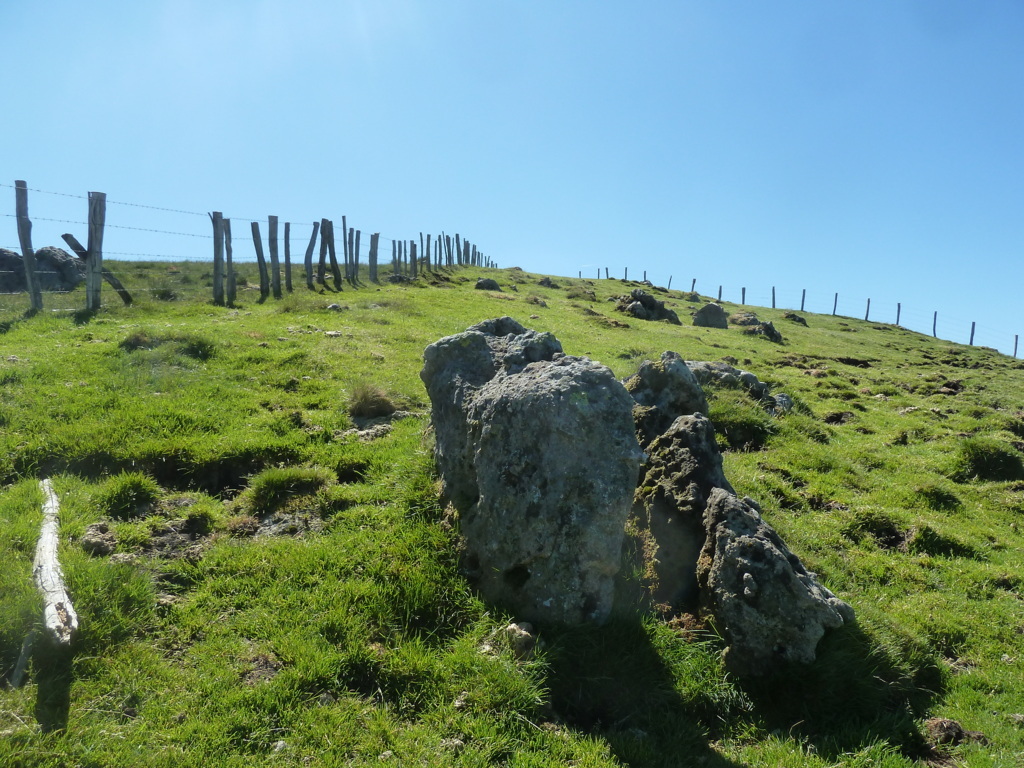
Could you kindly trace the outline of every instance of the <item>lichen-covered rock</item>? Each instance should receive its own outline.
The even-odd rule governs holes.
[[[564,356],[555,336],[529,331],[508,317],[487,321],[426,347],[421,375],[431,399],[437,465],[443,481],[443,494],[458,511],[464,564],[484,598],[507,607],[526,620],[566,623],[603,622],[611,611],[613,580],[619,567],[624,528],[636,483],[641,455],[631,414],[633,400],[608,368],[586,359]]]
[[[693,318],[693,326],[716,328],[724,329],[728,328],[728,318],[723,308],[718,303],[709,303],[694,313]]]
[[[768,396],[770,387],[765,383],[761,382],[755,374],[735,367],[725,362],[713,361],[686,361],[686,364],[700,384],[707,386],[742,387],[754,398],[761,399]]]
[[[704,510],[712,491],[717,488],[733,491],[723,472],[722,458],[716,443],[714,426],[704,415],[695,414],[679,417],[647,447],[648,459],[635,495],[630,527],[639,543],[636,549],[640,558],[639,564],[651,600],[664,609],[695,611],[697,599],[696,572],[698,557],[705,541],[703,518]]]
[[[664,302],[657,299],[642,289],[634,289],[627,295],[612,299],[617,302],[616,310],[630,315],[638,319],[654,321],[666,321],[671,324],[682,325],[674,310],[666,307]]]
[[[638,405],[634,409],[638,435],[643,446],[664,432],[679,416],[697,413],[708,414],[708,402],[699,382],[684,360],[675,352],[665,351],[658,361],[644,361],[637,372],[623,383]]]
[[[761,323],[744,328],[743,333],[749,335],[759,335],[775,343],[782,343],[783,339],[782,335],[774,326],[771,322],[766,321]]]
[[[630,397],[608,368],[586,359],[558,355],[554,360],[531,363],[519,370],[506,368],[474,395],[467,415],[478,501],[460,513],[460,533],[464,542],[464,560],[475,573],[478,589],[488,600],[505,606],[527,620],[573,624],[606,621],[612,609],[614,577],[619,568],[624,530],[638,476],[641,453],[634,434]]]
[[[807,327],[807,323],[806,319],[802,316],[792,312],[785,312],[782,318],[790,321]]]
[[[479,278],[475,286],[475,289],[480,290],[499,291],[501,290],[499,284],[494,279],[488,278]]]
[[[420,374],[432,403],[432,425],[435,431],[435,457],[443,485],[443,497],[460,509],[475,503],[478,493],[472,466],[472,450],[467,442],[468,430],[466,411],[473,395],[505,366],[520,368],[529,362],[551,358],[562,351],[560,343],[552,334],[529,331],[509,316],[485,321],[473,326],[462,333],[444,338],[428,346],[424,352],[424,366]]]
[[[817,645],[825,631],[855,620],[852,608],[819,583],[815,575],[807,570],[776,533],[762,518],[755,503],[749,499],[741,500],[727,490],[719,488],[711,491],[703,519],[706,537],[697,565],[697,578],[702,601],[728,644],[725,654],[726,665],[735,673],[741,675],[761,675],[777,669],[785,662],[811,663],[815,658]]]
[[[41,291],[71,291],[84,281],[86,268],[85,262],[59,248],[47,246],[34,251],[37,281]],[[0,249],[0,292],[20,292],[26,289],[23,255],[4,249]]]
[[[750,326],[759,324],[761,322],[757,316],[751,312],[738,312],[728,317],[728,322],[734,325],[743,326]]]

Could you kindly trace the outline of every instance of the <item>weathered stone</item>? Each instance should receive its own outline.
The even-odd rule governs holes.
[[[632,315],[638,319],[654,321],[666,321],[671,324],[682,325],[674,310],[666,307],[664,303],[641,289],[634,289],[627,295],[616,298],[611,296],[609,300],[617,302],[616,310]]]
[[[718,328],[723,329],[728,328],[728,318],[723,308],[718,303],[709,303],[694,313],[693,318],[693,325],[703,327]]]
[[[116,536],[110,529],[108,523],[101,521],[88,526],[80,541],[82,548],[88,553],[95,556],[104,556],[112,554],[116,547]]]
[[[760,399],[768,396],[769,386],[761,381],[752,373],[735,367],[724,362],[712,361],[685,361],[687,365],[699,383],[706,386],[743,387],[753,398]]]
[[[60,248],[46,246],[35,251],[36,274],[40,290],[62,292],[72,290],[85,280],[85,262]],[[20,292],[26,290],[23,256],[18,253],[0,248],[0,292]]]
[[[464,561],[475,573],[478,589],[488,600],[506,606],[525,619],[573,624],[605,621],[612,610],[613,580],[619,567],[624,528],[636,483],[641,455],[634,433],[630,396],[607,368],[584,358],[557,356],[554,360],[531,363],[522,368],[507,367],[476,392],[469,404],[468,423],[474,478],[479,495],[475,505],[461,510],[460,530],[464,543]]]
[[[697,578],[702,601],[728,643],[725,655],[726,665],[738,675],[760,675],[776,669],[785,662],[811,663],[815,658],[817,645],[825,631],[855,620],[852,608],[821,585],[762,518],[755,503],[748,498],[740,500],[726,489],[712,489],[704,514],[705,541],[697,564]]]
[[[716,488],[733,491],[723,473],[722,458],[716,443],[714,426],[704,415],[696,414],[679,417],[647,447],[648,459],[635,495],[630,528],[638,540],[639,567],[644,576],[644,584],[654,604],[672,612],[696,609],[697,597],[696,571],[698,558],[706,537],[703,522],[704,510],[711,492]]]
[[[806,319],[802,316],[792,312],[785,312],[782,318],[801,325],[806,327],[807,323]]]
[[[425,348],[424,367],[420,374],[432,403],[432,424],[435,431],[435,457],[443,484],[443,496],[461,510],[475,502],[478,493],[472,467],[472,451],[467,441],[468,429],[466,414],[468,403],[477,390],[493,378],[503,366],[522,367],[525,363],[551,358],[561,351],[561,345],[552,334],[529,331],[509,316],[481,322],[462,333],[444,338]]]
[[[549,288],[555,289],[559,288],[559,285],[553,281],[552,281],[550,277],[545,276],[538,281],[538,285]]]
[[[743,326],[750,326],[759,324],[760,322],[756,314],[749,312],[739,312],[728,317],[728,322],[734,325]]]
[[[760,335],[775,343],[782,343],[783,339],[782,335],[774,326],[771,322],[764,322],[745,328],[743,332],[748,335]]]
[[[500,291],[501,289],[498,283],[494,279],[488,278],[479,278],[475,286],[475,289],[479,290]]]
[[[680,416],[697,413],[708,414],[708,402],[700,384],[686,363],[677,353],[666,350],[658,361],[646,361],[642,363],[637,373],[623,383],[638,405],[634,410],[639,439],[644,446],[662,433]]]

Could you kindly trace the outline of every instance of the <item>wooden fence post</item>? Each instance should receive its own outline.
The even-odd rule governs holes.
[[[431,271],[431,235],[428,233],[426,236],[426,247],[424,253],[424,266],[427,271]]]
[[[224,302],[223,245],[223,212],[215,211],[210,215],[212,221],[214,242],[213,285],[213,303],[218,306],[223,306]]]
[[[107,269],[103,267],[102,276],[119,295],[126,306],[130,306],[133,301],[131,296],[121,283],[117,277]],[[81,261],[86,262],[88,258],[88,251],[71,233],[63,233],[62,238]]]
[[[1015,334],[1014,349],[1013,357],[1015,358],[1017,357],[1018,345],[1019,334]]]
[[[609,279],[609,270],[606,266],[605,271],[605,279]]]
[[[306,284],[309,291],[314,289],[312,261],[312,256],[318,234],[320,230],[320,222],[313,222],[313,231],[304,256],[304,265],[306,277]]]
[[[232,255],[232,244],[231,223],[230,219],[226,218],[223,221],[224,244],[225,254],[225,263],[227,275],[227,302],[228,306],[234,306],[237,293],[237,277],[234,269]]]
[[[369,256],[369,278],[371,282],[378,283],[378,259],[379,233],[372,233],[371,238]]]
[[[800,311],[803,312],[805,308],[806,289],[802,289],[802,291]]]
[[[30,299],[30,312],[34,313],[42,310],[43,306],[40,284],[36,271],[36,262],[31,240],[31,221],[28,216],[27,185],[24,180],[16,180],[16,213],[18,234],[23,256],[26,284]]]
[[[741,305],[746,305],[745,295],[746,293],[746,288],[742,286],[741,291]]]
[[[647,281],[647,274],[645,269],[643,272],[643,282],[646,283]]]
[[[269,293],[269,277],[260,233],[259,222],[251,222],[252,237],[256,253],[260,276],[260,291],[261,297],[260,302],[265,301]]]
[[[832,314],[834,316],[836,315],[838,300],[838,294],[836,291],[834,299],[834,304]]]
[[[95,192],[89,191],[88,196],[89,207],[87,248],[89,256],[86,275],[86,311],[97,311],[101,308],[102,264],[102,246],[105,215],[106,194],[101,192]]]
[[[354,228],[349,228],[347,234],[348,251],[350,256],[354,253],[355,247],[355,232]],[[331,226],[332,234],[333,239],[333,223]]]
[[[410,276],[413,280],[417,278],[417,244],[411,241],[410,246],[409,264],[410,266]]]
[[[335,289],[339,291],[343,291],[343,278],[337,258],[333,220],[328,220],[328,232],[327,241],[328,253]]]
[[[722,288],[721,284],[718,288],[718,292],[717,299],[718,302],[721,302],[722,298]]]
[[[969,346],[973,346],[974,342],[975,332],[976,323],[972,322],[971,328]]]
[[[668,282],[667,289],[669,290],[671,289],[672,275],[670,275]]]
[[[897,309],[896,324],[898,327],[900,323],[901,311],[901,303],[897,303]]]
[[[693,278],[690,291],[691,293],[694,292],[695,288],[696,278]]]
[[[268,218],[268,234],[270,261],[272,291],[275,299],[279,299],[282,297],[278,250],[278,217],[271,214]]]
[[[344,272],[344,276],[346,280],[351,280],[351,243],[348,237],[347,217],[343,215],[342,220],[342,239],[344,263],[345,267]],[[331,226],[333,233],[333,222]]]
[[[33,572],[44,602],[44,626],[56,644],[68,648],[78,628],[78,618],[66,589],[62,571],[58,558],[59,528],[59,501],[48,478],[39,482],[44,495],[43,520],[33,565]]]
[[[624,272],[624,281],[628,281],[628,267],[625,267]]]
[[[937,338],[937,332],[936,334],[937,326],[937,310],[936,310],[933,315],[933,337]]]
[[[285,271],[285,288],[289,293],[293,292],[291,269],[290,238],[290,222],[286,222],[284,230],[284,249]]]
[[[772,288],[772,308],[775,309],[776,307],[776,290],[774,286]]]
[[[871,301],[869,297],[867,300],[867,306],[865,316],[865,321],[869,320],[870,307],[870,303]]]

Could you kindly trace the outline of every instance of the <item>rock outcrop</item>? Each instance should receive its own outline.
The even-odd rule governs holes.
[[[648,361],[622,385],[606,367],[585,358],[566,356],[553,335],[530,331],[508,317],[490,320],[428,346],[421,375],[430,395],[442,494],[458,511],[463,567],[484,598],[513,611],[518,619],[566,624],[601,623],[612,613],[616,576],[625,553],[641,580],[621,593],[639,595],[641,604],[665,613],[703,612],[726,638],[728,667],[741,676],[766,673],[782,663],[811,661],[823,632],[853,620],[853,610],[821,585],[762,518],[754,501],[737,499],[725,475],[701,383],[742,386],[770,408],[792,402],[782,394],[774,396],[756,376],[723,363],[685,363],[677,353],[665,352],[657,362]]]
[[[41,291],[62,292],[72,290],[85,280],[86,263],[60,248],[46,246],[35,251],[36,273]],[[0,292],[19,292],[27,290],[25,279],[23,256],[18,253],[0,248]]]
[[[693,326],[724,329],[728,328],[728,318],[722,306],[716,303],[708,303],[693,314]]]
[[[484,598],[513,610],[521,619],[571,624],[603,622],[610,615],[624,532],[642,456],[634,434],[630,396],[608,368],[584,358],[565,356],[553,336],[528,331],[508,317],[484,323],[427,347],[422,375],[431,397],[436,438],[435,453],[447,496],[459,512],[463,563]]]
[[[702,600],[728,644],[725,654],[726,665],[738,675],[759,675],[775,669],[784,662],[813,662],[818,642],[827,630],[855,620],[852,608],[819,583],[813,573],[808,572],[777,534],[762,518],[756,504],[748,498],[741,500],[724,488],[717,488],[711,492],[703,517],[705,539],[697,567],[697,580]]]
[[[488,278],[479,278],[475,285],[475,289],[479,290],[500,291],[501,289],[498,283],[494,279]]]
[[[682,325],[674,310],[666,307],[664,303],[642,289],[634,289],[630,294],[617,298],[616,309],[641,320],[658,321],[664,321],[676,325]]]

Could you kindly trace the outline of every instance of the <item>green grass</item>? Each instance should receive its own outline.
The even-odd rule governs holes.
[[[62,504],[62,560],[82,628],[67,658],[37,641],[25,687],[0,690],[0,766],[380,765],[535,766],[910,766],[925,756],[921,723],[930,716],[951,717],[989,740],[949,748],[960,765],[1007,766],[1024,762],[1024,729],[1011,715],[1024,713],[1022,586],[1024,364],[986,349],[957,346],[896,328],[840,317],[807,315],[808,327],[782,320],[783,310],[756,310],[785,334],[784,343],[688,325],[689,293],[657,293],[685,324],[645,323],[616,313],[608,299],[639,284],[558,278],[552,288],[525,271],[468,269],[408,284],[307,291],[260,303],[255,265],[243,265],[237,307],[212,306],[208,264],[110,264],[138,301],[126,309],[109,293],[103,311],[88,316],[81,292],[46,297],[48,310],[28,318],[25,297],[2,297],[0,316],[0,675],[8,675],[41,612],[30,574],[42,500],[37,480],[51,476]],[[740,390],[708,391],[729,478],[739,494],[753,496],[792,550],[857,612],[858,624],[826,636],[816,664],[767,680],[739,682],[723,670],[720,640],[707,629],[623,613],[604,629],[539,627],[540,647],[530,660],[517,659],[500,630],[513,619],[479,602],[458,570],[453,527],[438,502],[420,371],[424,346],[487,318],[507,315],[559,338],[567,354],[592,356],[623,378],[667,349],[697,361],[729,358],[795,399],[794,411],[774,417]],[[115,557],[89,556],[79,543],[88,526],[103,519],[116,538]],[[371,441],[360,439],[355,421],[397,408],[414,413]],[[473,290],[477,276],[494,276],[502,294]]]

